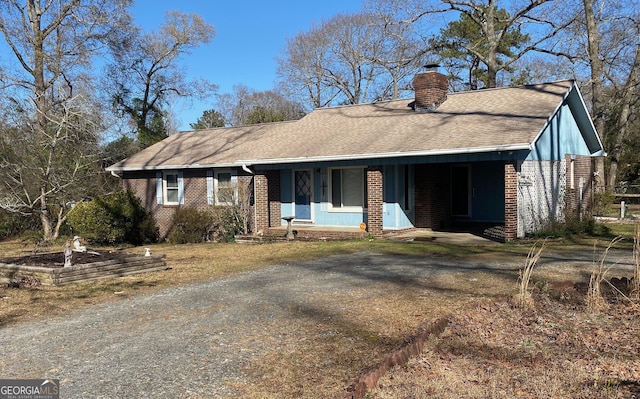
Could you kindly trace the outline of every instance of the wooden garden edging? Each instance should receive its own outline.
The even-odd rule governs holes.
[[[18,282],[25,277],[31,277],[39,280],[41,285],[62,285],[105,278],[117,277],[166,269],[166,256],[162,254],[147,256],[133,256],[126,258],[54,268],[0,263],[0,283]]]

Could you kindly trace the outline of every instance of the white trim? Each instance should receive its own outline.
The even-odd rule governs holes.
[[[163,201],[163,205],[173,206],[181,204],[181,198],[183,201],[183,193],[181,196],[181,172],[173,170],[174,171],[166,171],[162,172],[162,187]],[[176,191],[177,197],[177,201],[169,201],[168,191],[169,189],[167,181],[167,176],[174,175],[176,176],[176,187],[170,189]]]
[[[326,156],[283,158],[259,159],[238,161],[236,164],[249,163],[256,165],[278,164],[308,162],[342,161],[371,159],[384,158],[400,158],[422,156],[451,155],[493,152],[504,152],[524,150],[532,150],[533,146],[529,143],[523,143],[519,144],[512,144],[500,146],[449,149],[418,151],[409,151],[386,153],[376,153]]]
[[[208,169],[206,172],[207,200],[207,204],[209,205],[213,205],[214,203],[214,194],[213,196],[214,190],[214,173],[212,169]]]
[[[363,213],[367,212],[367,200],[365,197],[365,193],[367,184],[366,167],[358,166],[353,167],[337,167],[327,168],[328,192],[327,202],[328,204],[328,212],[341,213],[341,212],[348,213]],[[345,206],[335,207],[333,204],[333,170],[345,170],[347,169],[359,169],[362,173],[362,189],[361,194],[362,206]],[[344,183],[342,180],[340,184]]]
[[[162,205],[164,201],[163,180],[163,174],[161,171],[157,171],[156,174],[156,204],[161,205]]]
[[[533,143],[521,143],[500,146],[471,147],[452,149],[446,149],[419,151],[409,151],[385,153],[352,154],[348,155],[333,155],[309,157],[278,158],[245,160],[239,160],[231,163],[209,164],[164,165],[157,166],[125,167],[109,167],[104,170],[108,171],[134,171],[182,169],[232,167],[242,167],[242,165],[271,165],[291,163],[360,160],[382,158],[398,158],[423,156],[452,155],[495,152],[504,152],[524,150],[533,150]]]
[[[230,206],[234,205],[238,203],[238,193],[237,174],[234,169],[224,168],[226,169],[214,169],[213,182],[213,192],[214,204],[220,206]],[[232,201],[223,201],[218,197],[219,189],[219,174],[230,174],[230,179],[229,181],[233,189],[233,197]]]

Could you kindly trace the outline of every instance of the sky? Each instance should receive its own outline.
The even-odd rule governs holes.
[[[211,42],[194,50],[190,55],[180,60],[185,69],[190,80],[202,77],[219,86],[219,93],[231,93],[234,85],[241,84],[258,91],[274,89],[277,65],[276,58],[285,48],[287,38],[293,37],[299,33],[308,31],[314,23],[319,23],[339,13],[351,13],[360,11],[362,3],[358,0],[277,0],[273,1],[257,0],[225,0],[221,1],[205,0],[136,0],[132,11],[136,24],[146,31],[155,30],[163,23],[163,12],[173,10],[197,14],[214,27],[216,34]],[[189,130],[189,123],[194,123],[204,110],[213,108],[212,100],[188,104],[176,104],[173,108],[180,130]]]

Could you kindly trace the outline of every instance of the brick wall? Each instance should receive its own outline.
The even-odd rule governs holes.
[[[273,227],[280,226],[282,222],[281,217],[282,217],[281,210],[281,195],[280,174],[280,170],[267,171],[268,185],[268,191],[269,227]]]
[[[415,167],[415,228],[430,228],[435,230],[451,227],[451,194],[449,165],[420,165]]]
[[[565,200],[567,217],[571,214],[580,214],[584,215],[591,209],[593,202],[593,193],[595,189],[593,176],[594,166],[594,158],[587,156],[574,156],[573,161],[570,154],[565,156],[566,166],[566,195]]]
[[[504,239],[508,242],[517,238],[518,222],[518,205],[517,178],[517,169],[515,163],[507,162],[504,167],[505,191],[505,216]]]
[[[207,193],[206,170],[202,169],[188,169],[183,171],[184,205],[169,205],[157,204],[156,187],[156,172],[125,172],[123,176],[123,188],[132,190],[141,201],[144,207],[150,211],[159,229],[159,235],[161,240],[166,238],[172,226],[172,218],[178,208],[183,207],[189,207],[201,209],[205,209],[209,207],[207,203]],[[249,188],[253,180],[250,176],[238,176],[239,185],[244,185]],[[250,219],[250,227],[254,225],[251,217]],[[251,216],[254,212],[249,212]]]
[[[269,215],[268,184],[267,174],[263,173],[257,172],[254,178],[254,190],[255,214],[256,232],[265,231],[270,227]]]
[[[368,232],[375,237],[381,237],[383,229],[383,174],[381,166],[371,166],[366,169],[366,176],[368,199]]]

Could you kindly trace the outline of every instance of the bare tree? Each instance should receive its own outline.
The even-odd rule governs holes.
[[[403,92],[412,90],[411,81],[416,72],[424,66],[429,59],[435,59],[434,54],[429,47],[427,41],[418,36],[416,24],[399,17],[401,13],[400,5],[390,3],[391,8],[385,8],[381,7],[372,11],[372,21],[373,25],[372,50],[368,56],[369,61],[383,70],[374,87],[378,92],[376,96],[378,100],[398,99]]]
[[[176,11],[170,11],[165,14],[166,21],[157,32],[149,32],[142,35],[138,32],[126,41],[118,43],[113,49],[115,62],[109,66],[108,77],[110,81],[109,87],[113,87],[111,94],[114,104],[119,111],[128,116],[136,127],[139,144],[143,148],[163,139],[168,135],[166,107],[170,100],[176,97],[208,97],[216,87],[205,80],[195,81],[188,81],[184,69],[178,62],[181,56],[189,53],[201,45],[210,42],[214,36],[214,28],[196,14],[187,14]]]
[[[255,91],[243,85],[237,85],[233,87],[233,92],[222,94],[217,96],[217,107],[224,117],[224,121],[234,126],[291,120],[295,120],[301,118],[305,114],[302,106],[294,101],[289,100],[282,95],[273,90],[263,91]]]
[[[284,56],[278,60],[280,81],[289,91],[305,98],[304,102],[316,107],[340,104],[354,104],[398,97],[403,89],[408,89],[409,85],[407,77],[413,74],[426,52],[425,47],[413,30],[413,25],[394,19],[391,9],[382,8],[372,11],[349,15],[338,15],[309,30],[288,40]]]
[[[640,12],[636,2],[600,2],[596,0],[584,0],[584,17],[583,21],[587,33],[586,54],[590,72],[590,80],[592,112],[596,128],[607,144],[610,161],[607,183],[607,188],[613,190],[617,181],[619,160],[622,154],[624,141],[629,132],[633,106],[638,100],[638,87],[640,83],[640,28]]]
[[[126,8],[130,2],[126,0],[95,0],[82,2],[78,0],[5,0],[0,3],[0,30],[17,66],[4,69],[4,93],[12,102],[18,120],[10,125],[9,132],[15,134],[4,136],[1,167],[0,207],[11,211],[27,213],[34,212],[39,214],[45,240],[55,239],[64,220],[69,200],[73,199],[70,193],[80,194],[71,188],[77,187],[86,169],[91,153],[85,153],[85,149],[94,148],[89,144],[96,141],[98,119],[86,115],[96,115],[95,110],[88,109],[93,103],[88,100],[89,82],[85,73],[90,66],[92,58],[109,40],[113,40],[131,24]],[[83,150],[73,152],[74,145]]]

